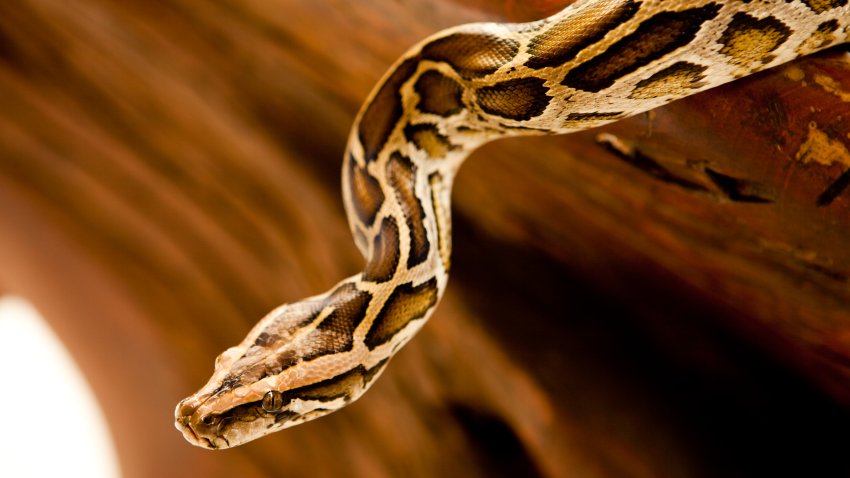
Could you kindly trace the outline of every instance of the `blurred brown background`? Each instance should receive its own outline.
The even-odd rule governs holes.
[[[556,0],[377,0],[107,1],[22,0],[0,3],[0,292],[26,296],[43,312],[81,364],[104,407],[127,477],[508,476],[588,477],[847,476],[850,420],[850,214],[850,62],[845,46],[605,128],[565,137],[501,141],[477,152],[461,171],[455,187],[453,273],[445,300],[422,333],[403,351],[369,394],[341,412],[236,449],[214,453],[189,446],[172,426],[173,406],[207,380],[217,353],[240,341],[252,324],[275,305],[320,292],[363,266],[346,227],[339,190],[339,166],[346,136],[359,104],[391,63],[411,44],[444,27],[477,19],[524,21],[551,14],[569,2]],[[35,411],[34,426],[45,427],[45,457],[74,431],[50,429],[50,411]]]

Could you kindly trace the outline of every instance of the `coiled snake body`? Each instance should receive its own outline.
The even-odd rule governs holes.
[[[456,170],[472,150],[490,140],[515,135],[569,133],[627,117],[850,39],[850,7],[847,0],[733,0],[725,1],[667,0],[583,0],[544,20],[522,24],[485,23],[460,26],[436,34],[410,50],[392,68],[364,104],[351,132],[343,168],[343,195],[353,237],[367,261],[364,271],[341,282],[327,293],[276,308],[260,321],[240,344],[220,354],[208,385],[176,406],[176,425],[191,443],[208,448],[228,448],[329,413],[357,399],[376,380],[390,359],[422,326],[434,310],[446,286],[450,264],[450,189]]]

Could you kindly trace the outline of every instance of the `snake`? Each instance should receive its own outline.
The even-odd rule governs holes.
[[[450,196],[455,172],[474,149],[492,140],[514,136],[571,133],[612,122],[850,40],[850,7],[847,0],[580,0],[546,19],[525,23],[474,23],[441,30],[408,50],[387,72],[362,105],[350,133],[342,167],[343,200],[353,239],[366,260],[363,271],[338,283],[328,292],[276,308],[259,321],[240,344],[218,355],[209,383],[175,407],[175,425],[190,443],[208,449],[229,448],[336,411],[359,398],[378,379],[392,357],[420,330],[434,311],[447,285],[451,247]]]

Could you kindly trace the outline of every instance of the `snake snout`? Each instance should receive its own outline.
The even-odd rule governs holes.
[[[200,405],[191,400],[191,398],[188,398],[181,401],[176,408],[176,418],[179,420],[187,420],[195,413],[199,406]]]
[[[182,432],[184,436],[189,442],[201,447],[210,447],[198,435],[193,427],[192,420],[200,404],[190,397],[181,401],[175,409],[175,427]]]

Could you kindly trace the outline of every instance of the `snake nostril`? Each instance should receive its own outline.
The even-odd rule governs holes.
[[[178,406],[178,413],[181,417],[185,417],[187,418],[193,415],[197,409],[197,405],[187,402],[187,400],[183,400]]]

